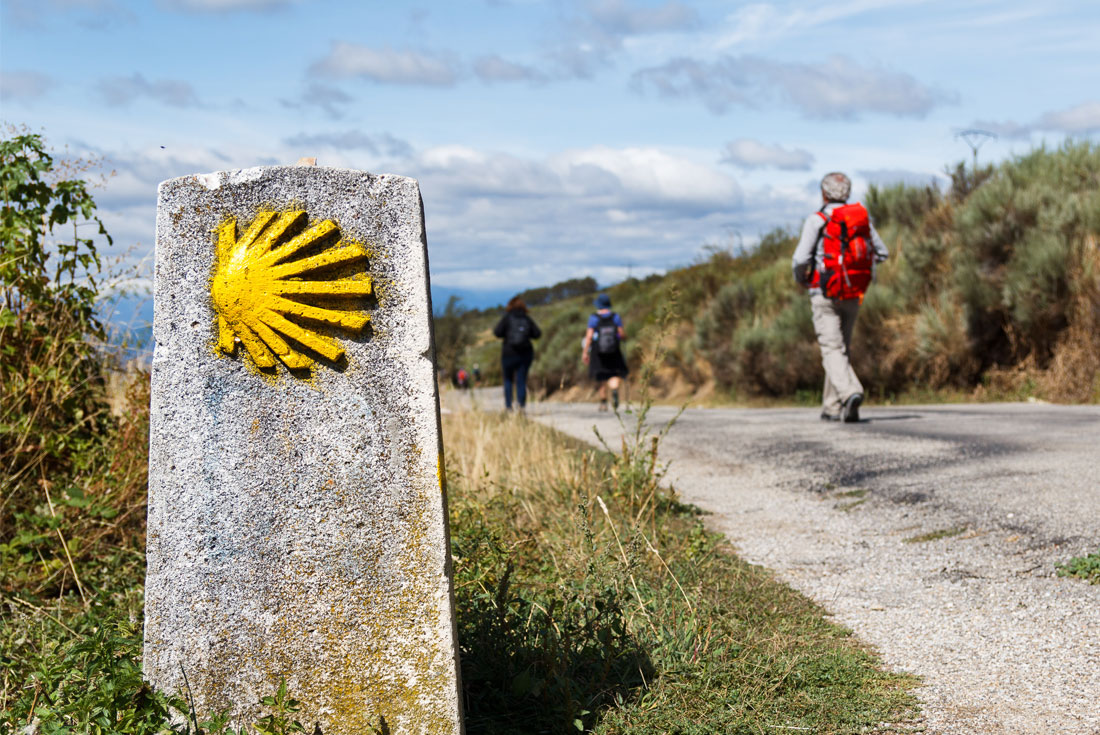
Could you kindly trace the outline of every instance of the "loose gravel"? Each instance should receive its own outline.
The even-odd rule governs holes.
[[[923,716],[916,729],[943,734],[1100,734],[1100,586],[1056,575],[1055,564],[1100,548],[1100,408],[1002,404],[864,409],[864,422],[853,425],[823,423],[810,410],[689,410],[680,417],[660,447],[671,481],[683,499],[712,512],[710,527],[727,535],[743,558],[775,570],[779,577],[823,605],[832,616],[878,650],[889,667],[920,675]],[[618,446],[621,426],[613,416],[597,413],[593,405],[544,403],[532,408],[534,417],[591,442],[595,425],[612,446]],[[671,409],[655,408],[649,418],[657,426],[673,416]]]

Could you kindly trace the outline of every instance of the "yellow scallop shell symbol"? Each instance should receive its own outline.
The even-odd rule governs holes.
[[[333,297],[353,299],[371,295],[371,279],[361,274],[346,278],[324,278],[324,272],[367,261],[368,253],[361,244],[343,241],[322,249],[320,243],[339,240],[339,230],[332,220],[324,220],[305,227],[307,216],[304,211],[260,212],[238,240],[236,219],[227,219],[217,229],[217,260],[210,293],[217,316],[218,350],[232,355],[238,341],[243,344],[257,367],[275,368],[276,358],[290,369],[310,369],[316,361],[305,353],[310,352],[336,363],[346,352],[335,339],[318,333],[310,324],[334,326],[355,331],[363,330],[370,318],[364,311],[330,308]],[[325,298],[324,306],[306,303],[312,298]]]

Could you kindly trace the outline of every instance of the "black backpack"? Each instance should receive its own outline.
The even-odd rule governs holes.
[[[508,346],[515,348],[520,348],[530,346],[530,322],[526,316],[518,314],[513,314],[509,318],[506,330],[505,341]]]
[[[598,321],[595,327],[596,340],[595,338],[596,351],[601,354],[612,354],[618,351],[620,342],[618,331],[618,327],[615,322],[614,312],[605,316],[597,314]]]

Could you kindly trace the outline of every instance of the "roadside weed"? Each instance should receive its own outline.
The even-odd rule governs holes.
[[[964,526],[956,526],[937,530],[903,539],[903,543],[921,543],[934,541],[957,536],[965,533],[968,529]]]
[[[1096,552],[1073,558],[1062,564],[1057,564],[1056,568],[1059,576],[1071,576],[1081,578],[1092,584],[1100,584],[1100,549]]]

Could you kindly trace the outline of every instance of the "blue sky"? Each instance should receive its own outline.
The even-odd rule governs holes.
[[[477,304],[523,288],[590,274],[605,283],[689,263],[707,246],[749,246],[774,226],[794,226],[815,205],[817,181],[835,168],[851,174],[858,197],[870,182],[929,181],[971,153],[955,133],[974,126],[1000,134],[980,150],[981,160],[992,161],[1067,138],[1100,138],[1100,2],[1055,0],[1044,2],[857,0],[842,3],[613,0],[479,0],[413,3],[331,2],[319,0],[5,0],[0,16],[0,119],[43,132],[55,148],[101,157],[112,175],[96,196],[119,254],[146,270],[154,238],[155,191],[158,181],[180,175],[317,157],[321,164],[417,177],[425,200],[433,286]]]

